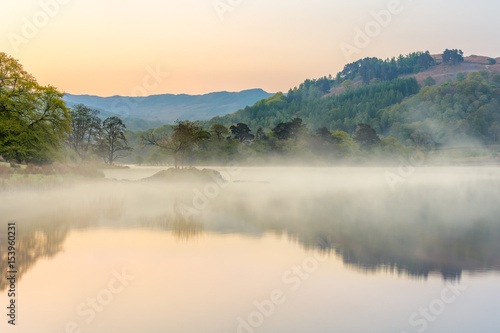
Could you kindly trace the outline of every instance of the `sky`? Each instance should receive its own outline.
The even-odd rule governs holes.
[[[305,80],[337,73],[348,63],[364,57],[386,58],[417,51],[440,53],[447,48],[462,49],[466,55],[474,54],[495,57],[500,56],[499,32],[500,22],[497,17],[500,10],[500,2],[493,0],[223,0],[38,0],[4,1],[0,5],[0,50],[15,58],[43,85],[53,85],[63,92],[74,94],[140,96],[170,93],[203,94],[218,91],[239,91],[247,89],[261,88],[269,92],[287,91]]]

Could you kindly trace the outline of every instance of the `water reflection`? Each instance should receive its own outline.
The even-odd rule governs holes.
[[[210,201],[209,206],[194,215],[184,208],[193,201],[193,184],[187,186],[136,182],[91,184],[56,190],[42,194],[32,193],[2,194],[2,207],[1,226],[14,219],[18,224],[18,247],[17,262],[21,278],[39,259],[52,257],[62,250],[64,241],[70,231],[77,229],[101,228],[152,229],[173,234],[178,240],[188,241],[201,237],[205,233],[235,233],[258,238],[269,233],[285,236],[307,249],[339,255],[347,266],[368,274],[381,270],[426,279],[431,273],[440,273],[444,279],[459,279],[463,271],[495,271],[500,269],[500,224],[497,218],[500,214],[498,204],[500,183],[497,178],[469,181],[465,179],[445,185],[432,181],[422,182],[408,186],[394,193],[386,187],[367,186],[367,182],[363,180],[354,185],[349,183],[325,184],[316,188],[314,182],[290,186],[278,179],[270,183],[234,183]],[[7,256],[6,238],[0,238],[0,255],[4,263]],[[1,280],[0,291],[5,289],[7,281]],[[0,272],[4,276],[6,267],[2,265]]]
[[[340,255],[345,263],[366,272],[382,269],[426,278],[431,272],[440,272],[445,279],[459,279],[462,271],[497,270],[500,266],[500,224],[497,218],[500,214],[497,203],[499,199],[499,181],[486,184],[461,184],[460,189],[441,187],[438,183],[413,187],[397,193],[381,191],[377,193],[361,193],[357,191],[328,191],[320,195],[274,195],[272,200],[258,202],[257,207],[252,205],[240,206],[232,213],[239,216],[246,214],[240,211],[258,212],[251,220],[269,230],[279,230],[306,247],[311,247],[322,250],[331,250]],[[230,203],[228,207],[236,206]]]
[[[62,248],[63,243],[68,234],[68,226],[66,217],[62,215],[39,217],[39,225],[26,229],[17,230],[16,241],[16,260],[17,278],[22,278],[37,261],[43,258],[50,258],[56,255]],[[6,277],[8,268],[6,264],[8,249],[7,237],[0,237],[0,256],[2,265],[0,265],[0,276]],[[0,281],[0,291],[5,290],[10,282],[6,279],[2,278]],[[1,224],[6,226],[6,223]]]
[[[172,206],[172,210],[168,213],[156,217],[142,218],[140,223],[141,227],[146,228],[157,229],[155,230],[171,231],[174,236],[180,240],[189,240],[200,236],[204,230],[203,224],[196,220],[194,216],[186,215],[182,209],[182,205],[178,202],[175,202]]]

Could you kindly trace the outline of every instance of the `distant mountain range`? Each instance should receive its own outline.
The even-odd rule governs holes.
[[[261,89],[252,89],[239,92],[216,92],[203,95],[188,95],[184,94],[176,95],[170,94],[156,95],[144,97],[130,97],[122,96],[102,97],[87,95],[81,95],[65,94],[64,99],[69,107],[79,104],[84,104],[88,107],[99,110],[103,117],[118,115],[127,125],[130,130],[143,130],[160,126],[164,124],[171,124],[176,120],[208,120],[217,116],[223,116],[253,104],[258,101],[269,97],[273,95]]]

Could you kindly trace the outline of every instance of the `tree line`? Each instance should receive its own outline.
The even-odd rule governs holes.
[[[399,78],[384,80],[389,68],[395,64],[398,74],[419,71],[434,65],[428,52],[417,52],[404,57],[383,61],[368,58],[346,66],[340,77],[344,84],[355,74],[361,82],[365,74],[370,84],[353,87],[340,94],[326,94],[339,78],[326,77],[316,80],[308,80],[287,94],[278,93],[232,114],[202,122],[178,121],[174,124],[147,131],[130,132],[119,117],[102,118],[98,111],[79,104],[69,109],[62,99],[63,94],[52,86],[43,87],[12,58],[0,52],[0,155],[8,160],[44,163],[62,159],[77,161],[100,158],[107,164],[127,156],[130,162],[132,147],[138,162],[161,163],[168,155],[177,169],[193,163],[228,162],[254,156],[256,161],[300,159],[304,160],[355,161],[377,157],[390,157],[417,149],[432,149],[454,141],[472,139],[488,144],[495,144],[500,142],[500,75],[485,71],[457,74],[454,82],[448,82],[440,86],[420,87],[415,78]],[[464,60],[462,50],[446,50],[442,62],[456,63]]]
[[[63,94],[54,87],[50,86],[41,86],[32,75],[26,72],[18,61],[4,53],[0,53],[0,156],[9,161],[22,162],[41,164],[65,159],[68,150],[74,151],[81,160],[87,159],[91,153],[100,157],[107,163],[112,163],[125,152],[130,151],[125,135],[126,127],[118,117],[112,117],[102,120],[98,116],[100,112],[88,108],[83,105],[77,105],[72,109],[68,108],[62,98]]]
[[[342,130],[330,131],[325,127],[321,127],[312,132],[308,130],[301,118],[295,118],[288,122],[280,123],[273,128],[267,129],[260,127],[253,129],[244,123],[237,123],[227,127],[221,124],[214,124],[206,128],[202,123],[189,121],[178,121],[172,126],[166,126],[160,129],[131,133],[130,141],[137,149],[137,154],[150,154],[147,163],[172,163],[178,169],[195,164],[225,164],[236,161],[251,164],[296,162],[301,163],[329,163],[358,162],[377,157],[384,158],[395,158],[399,156],[408,154],[414,149],[406,147],[393,138],[380,138],[372,127],[367,124],[358,124],[356,130],[352,136]],[[136,162],[144,161],[143,155],[136,155]]]

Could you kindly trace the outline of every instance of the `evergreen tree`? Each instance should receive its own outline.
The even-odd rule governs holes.
[[[236,125],[232,125],[230,128],[232,134],[233,134],[234,138],[239,140],[241,142],[249,141],[254,139],[254,135],[252,134],[250,129],[247,124],[243,123],[239,123]]]

